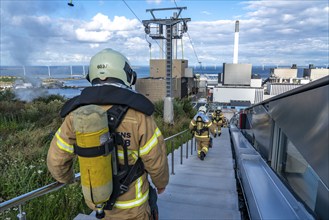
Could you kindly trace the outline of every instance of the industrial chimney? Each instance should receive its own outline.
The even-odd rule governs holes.
[[[238,52],[239,36],[239,23],[238,19],[235,23],[235,31],[234,46],[233,64],[237,64],[238,62]]]

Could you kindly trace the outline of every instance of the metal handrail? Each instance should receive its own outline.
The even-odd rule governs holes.
[[[61,188],[65,186],[66,184],[58,182],[54,182],[52,183],[32,191],[19,196],[9,200],[2,203],[0,203],[0,212],[2,212],[6,210],[7,209],[23,204],[28,201],[38,197],[42,196],[51,192],[56,191]],[[75,181],[79,181],[80,177],[80,173],[76,173],[78,174],[75,174]]]
[[[21,206],[22,205],[26,202],[38,197],[45,195],[54,191],[56,191],[68,184],[66,184],[57,182],[53,182],[53,183],[47,185],[32,191],[19,196],[1,203],[0,204],[0,212],[2,212],[8,209],[18,206],[20,206],[20,214],[17,215],[22,215]],[[164,139],[165,141],[166,142],[170,140],[172,141],[174,138],[179,136],[189,131],[187,128],[186,130],[185,130],[174,135]],[[79,181],[80,179],[80,173],[76,173],[75,176],[75,181]],[[174,166],[172,163],[172,170]],[[21,219],[25,219],[24,216],[23,218],[19,218]],[[183,145],[179,146],[182,147]],[[174,151],[170,152],[173,153],[173,152]],[[26,213],[22,214],[25,215],[25,214]],[[172,145],[171,148],[172,150]],[[182,153],[181,156],[182,158]],[[173,159],[172,162],[173,164]],[[173,169],[172,172],[173,174]]]
[[[182,134],[187,132],[188,131],[190,130],[188,129],[185,130],[174,135],[164,139],[164,141],[168,141]]]

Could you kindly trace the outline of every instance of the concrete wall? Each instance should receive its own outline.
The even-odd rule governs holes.
[[[246,101],[250,101],[252,105],[253,104],[255,103],[255,94],[256,90],[255,88],[245,87],[215,87],[213,91],[213,102],[230,103],[231,100],[237,100]]]
[[[151,59],[150,62],[150,77],[155,77],[153,78],[161,77],[166,78],[166,60],[164,59]],[[178,78],[185,77],[185,69],[188,68],[188,60],[176,59],[174,60],[173,61],[172,72],[172,76],[173,78],[176,77]]]
[[[274,74],[276,77],[281,78],[287,79],[290,78],[295,78],[297,77],[297,73],[298,69],[284,68],[273,68],[275,69],[271,69],[271,74]]]
[[[137,79],[136,85],[135,86],[135,90],[140,93],[147,97],[151,102],[155,102],[160,100],[164,100],[164,98],[166,95],[166,81],[165,79],[161,79],[144,78],[140,79]]]
[[[259,87],[257,88],[262,87],[262,79],[251,79],[250,87]]]
[[[329,75],[329,69],[304,69],[303,75],[304,77],[308,77],[313,81]]]
[[[135,86],[135,90],[142,94],[152,101],[153,102],[159,101],[160,100],[164,100],[164,97],[166,97],[166,79],[162,78],[141,78],[143,79],[138,79]],[[192,92],[192,87],[194,82],[192,78],[173,78],[172,81],[172,96],[175,98],[182,98],[188,95],[188,93]]]

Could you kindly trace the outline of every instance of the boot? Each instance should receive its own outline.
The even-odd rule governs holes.
[[[205,156],[205,154],[202,150],[200,154],[200,160],[204,160]]]
[[[215,134],[214,137],[215,139],[217,136],[217,134]]]

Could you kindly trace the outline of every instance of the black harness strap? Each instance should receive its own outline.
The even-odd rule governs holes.
[[[129,107],[125,105],[114,105],[113,107],[108,110],[107,111],[108,121],[109,129],[110,133],[115,133],[116,128],[120,125],[121,122]]]
[[[89,157],[105,156],[107,155],[113,150],[114,146],[113,139],[110,139],[102,145],[88,148],[83,148],[75,144],[74,147],[74,153],[78,155],[78,156],[90,158]]]
[[[112,210],[117,198],[129,190],[129,185],[135,181],[137,179],[144,174],[145,170],[144,169],[144,165],[141,159],[139,157],[138,159],[134,165],[129,165],[128,170],[128,172],[122,171],[117,174],[119,175],[114,175],[113,178],[113,191],[110,198],[106,203],[105,207],[103,208],[106,210]]]
[[[142,175],[143,175],[144,171],[144,165],[141,159],[139,157],[138,159],[134,165],[130,167],[130,170],[127,176],[123,182],[122,183],[120,187],[121,190],[121,187],[128,188],[131,183],[133,182]]]
[[[139,157],[134,165],[128,165],[128,149],[121,135],[115,132],[116,129],[120,124],[129,107],[122,105],[115,105],[107,111],[108,119],[109,130],[113,135],[115,146],[122,146],[124,154],[124,165],[121,165],[117,162],[120,160],[116,159],[117,163],[118,171],[117,175],[113,175],[113,191],[111,195],[109,200],[106,202],[105,209],[112,210],[113,207],[117,198],[121,195],[128,191],[129,185],[133,182],[138,178],[143,175],[144,171],[144,165],[141,159]],[[118,155],[114,155],[117,157],[118,159]]]

